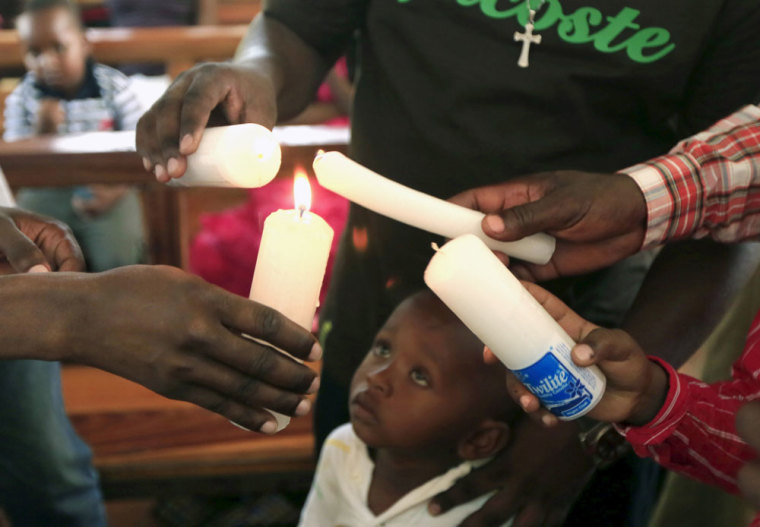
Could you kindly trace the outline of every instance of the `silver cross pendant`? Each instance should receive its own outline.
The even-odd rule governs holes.
[[[532,43],[539,44],[541,43],[541,35],[533,35],[535,10],[529,9],[529,20],[525,27],[524,34],[517,31],[514,34],[514,41],[522,41],[522,48],[520,56],[518,60],[518,66],[525,68],[529,66],[529,56],[530,46]]]

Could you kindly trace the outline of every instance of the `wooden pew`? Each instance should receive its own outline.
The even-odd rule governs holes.
[[[312,417],[294,418],[286,429],[272,437],[241,430],[220,416],[190,404],[167,399],[139,385],[103,371],[87,367],[67,365],[62,371],[62,383],[67,412],[76,430],[92,448],[95,465],[100,473],[102,488],[107,499],[200,494],[242,494],[274,489],[287,490],[306,490],[314,468]]]
[[[94,183],[128,183],[142,186],[148,225],[151,262],[186,267],[188,242],[194,231],[188,225],[197,225],[197,214],[201,209],[206,195],[220,196],[225,194],[233,199],[241,194],[240,189],[186,189],[158,184],[152,176],[145,171],[135,151],[133,132],[95,132],[75,135],[37,137],[10,143],[0,142],[0,164],[11,187],[67,186]],[[312,160],[319,149],[346,151],[349,134],[348,127],[316,126],[285,126],[274,128],[275,136],[282,147],[282,162],[279,175],[291,176],[299,166],[313,176],[311,169]],[[231,202],[217,199],[218,206]]]
[[[144,62],[166,63],[169,76],[174,77],[186,69],[199,62],[210,60],[227,60],[233,56],[238,45],[247,30],[247,25],[229,25],[227,26],[208,26],[88,29],[86,35],[92,45],[94,60],[111,65],[117,65],[121,63]],[[22,63],[22,53],[16,30],[0,30],[0,68],[17,66]]]

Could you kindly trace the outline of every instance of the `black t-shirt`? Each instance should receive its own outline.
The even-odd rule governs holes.
[[[541,44],[531,44],[527,69],[516,65],[523,45],[515,40],[515,32],[524,30],[527,16],[525,0],[271,0],[265,12],[288,26],[329,59],[338,57],[356,29],[360,32],[352,125],[351,156],[371,169],[417,189],[445,198],[463,190],[504,180],[519,174],[558,169],[612,172],[667,152],[679,139],[698,131],[754,99],[760,91],[760,3],[756,0],[551,0],[538,9],[534,33],[542,36]],[[353,206],[321,322],[328,322],[324,373],[344,386],[362,358],[377,327],[405,294],[422,284],[422,271],[431,256],[429,235]]]

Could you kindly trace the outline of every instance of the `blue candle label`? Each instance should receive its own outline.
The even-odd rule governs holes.
[[[571,418],[583,412],[593,401],[592,393],[579,376],[570,370],[558,359],[552,346],[542,358],[529,367],[512,371],[528,389],[542,401],[543,405],[560,418]]]

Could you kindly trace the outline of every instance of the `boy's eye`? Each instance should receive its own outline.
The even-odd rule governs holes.
[[[382,343],[377,343],[372,347],[371,352],[372,354],[380,358],[385,358],[389,357],[391,353],[390,348],[386,345]]]
[[[426,373],[419,369],[415,369],[410,372],[410,376],[413,382],[418,385],[422,387],[430,387],[430,381]]]
[[[65,45],[61,43],[57,43],[54,48],[57,53],[62,53],[66,51],[66,45]]]

